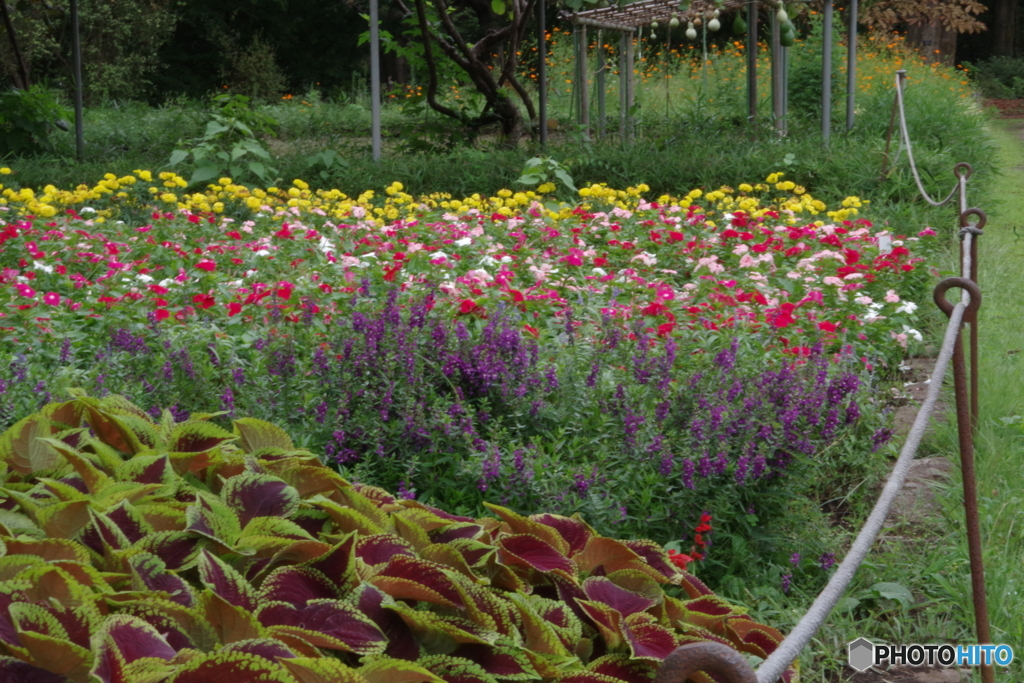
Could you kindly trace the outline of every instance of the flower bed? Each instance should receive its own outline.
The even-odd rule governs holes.
[[[556,205],[541,194],[502,191],[492,198],[410,197],[395,183],[380,197],[311,190],[300,180],[289,189],[251,190],[224,179],[202,194],[181,194],[178,176],[137,174],[72,191],[3,189],[6,223],[0,231],[4,341],[11,361],[0,367],[6,425],[71,387],[127,394],[148,409],[167,405],[179,420],[192,411],[250,415],[287,425],[304,446],[314,446],[351,476],[467,514],[479,514],[483,500],[531,511],[583,512],[600,532],[689,541],[704,511],[714,511],[722,543],[779,517],[814,465],[877,449],[887,436],[867,391],[871,366],[899,358],[913,330],[914,310],[925,277],[920,266],[933,230],[908,237],[877,231],[857,214],[862,201],[851,197],[832,210],[777,173],[763,183],[647,200],[644,185],[620,191],[601,186],[583,187],[579,206]],[[862,456],[843,470],[866,466]]]

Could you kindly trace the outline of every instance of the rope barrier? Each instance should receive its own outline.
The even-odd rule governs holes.
[[[905,75],[905,70],[898,70],[896,76],[896,101],[899,114],[899,125],[901,137],[900,151],[905,146],[912,174],[920,194],[932,206],[939,207],[947,204],[960,187],[959,182],[942,201],[935,201],[925,190],[915,163],[907,126],[903,98],[902,80]]]

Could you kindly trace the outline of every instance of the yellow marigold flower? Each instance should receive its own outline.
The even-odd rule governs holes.
[[[498,197],[505,198],[511,197],[513,193],[509,190],[507,189],[502,189],[497,192]]]
[[[641,193],[650,191],[650,187],[645,183],[641,183],[635,188]]]
[[[790,181],[782,181],[776,185],[777,189],[784,191],[789,191],[793,190],[796,186],[794,182]]]
[[[772,184],[777,183],[784,173],[778,172],[774,172],[767,177],[766,180],[767,183]]]
[[[137,169],[132,172],[144,181],[149,182],[152,180],[152,175],[150,171],[146,170],[141,170]]]
[[[746,183],[741,183],[739,186],[739,190],[742,192],[746,192],[748,193],[753,191],[753,187],[750,185]]]
[[[542,184],[536,189],[542,194],[549,193],[555,191],[556,187],[552,182],[546,182]]]
[[[806,188],[803,188],[805,187],[799,185],[795,185],[792,189],[793,193],[797,195],[802,195],[806,192]]]
[[[699,189],[694,189],[689,192],[687,196],[691,199],[695,199],[699,198],[703,195],[703,191]]]
[[[173,203],[177,202],[177,196],[173,193],[164,193],[160,195],[161,201],[168,203]]]
[[[0,175],[8,175],[12,173],[12,170],[8,167],[0,167]]]

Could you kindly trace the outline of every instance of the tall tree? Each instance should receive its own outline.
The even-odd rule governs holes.
[[[505,141],[513,145],[523,133],[523,119],[512,93],[523,103],[531,120],[537,118],[533,102],[516,73],[519,62],[520,49],[528,29],[533,23],[537,0],[454,0],[450,6],[448,0],[415,0],[417,20],[428,74],[427,103],[435,111],[474,126],[500,121]],[[438,76],[435,45],[468,76],[478,92],[485,98],[485,106],[481,113],[472,119],[437,100]],[[475,42],[466,38],[473,33],[477,34]],[[459,28],[458,23],[464,24],[467,28]]]
[[[952,62],[956,48],[956,35],[964,33],[973,33],[985,30],[986,26],[977,17],[987,8],[977,0],[879,0],[865,4],[859,21],[882,31],[891,31],[900,26],[906,27],[909,42],[916,47],[925,57],[934,61]]]

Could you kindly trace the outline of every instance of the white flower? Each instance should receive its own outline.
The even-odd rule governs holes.
[[[33,261],[33,269],[38,270],[48,273],[53,273],[53,267],[45,264],[38,261]]]
[[[454,242],[455,245],[460,247],[467,246],[472,244],[472,239],[468,237],[464,237]]]
[[[137,280],[145,283],[154,281],[152,277],[146,274],[140,274],[136,276]]]
[[[919,342],[923,341],[923,337],[921,333],[915,329],[911,328],[907,325],[903,325],[903,333],[914,339]]]
[[[266,256],[270,254],[270,251],[265,249],[261,249],[255,252],[256,257],[257,256]]]
[[[903,301],[903,303],[896,309],[898,313],[904,313],[911,314],[915,312],[918,307],[917,304],[910,301]]]
[[[591,270],[595,275],[602,276],[602,277],[607,275],[606,271],[603,269],[599,267],[595,267]]]
[[[511,256],[505,255],[500,260],[501,263],[511,263],[513,260]]]

